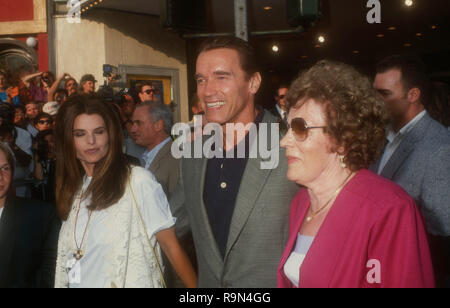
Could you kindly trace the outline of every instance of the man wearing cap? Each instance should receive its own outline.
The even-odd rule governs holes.
[[[82,77],[80,82],[81,88],[81,92],[84,94],[94,94],[95,92],[95,83],[97,82],[92,74],[87,74],[83,76]]]
[[[43,112],[48,114],[52,116],[55,116],[57,113],[60,106],[58,103],[59,102],[47,102],[43,107]]]

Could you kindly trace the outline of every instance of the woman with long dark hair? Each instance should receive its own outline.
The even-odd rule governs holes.
[[[58,213],[64,222],[60,233],[55,287],[164,287],[163,272],[159,249],[160,245],[185,285],[189,287],[196,287],[196,275],[188,258],[180,246],[174,231],[175,220],[171,214],[167,200],[161,187],[150,173],[143,168],[130,166],[122,152],[123,137],[119,118],[109,105],[94,97],[74,96],[60,108],[56,121],[55,136],[57,161],[56,176],[56,200]]]

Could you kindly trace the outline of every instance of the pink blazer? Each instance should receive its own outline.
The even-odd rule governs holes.
[[[306,288],[328,288],[393,287],[431,288],[435,286],[431,260],[426,233],[421,215],[411,197],[399,186],[367,170],[361,170],[346,185],[330,210],[315,239],[301,267],[299,287]],[[297,195],[291,204],[289,240],[277,272],[278,287],[283,288],[295,287],[285,275],[283,268],[295,245],[297,236],[308,209],[309,197],[307,190],[303,189]]]

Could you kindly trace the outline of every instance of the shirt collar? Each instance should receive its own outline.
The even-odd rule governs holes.
[[[277,110],[281,116],[284,116],[285,110],[284,112],[278,104],[275,105],[275,106]]]
[[[151,150],[148,150],[148,149],[143,153],[142,157],[148,164],[149,162],[149,160],[153,160],[154,158],[160,150],[162,148],[171,140],[171,138],[170,136],[156,146]]]
[[[391,125],[389,125],[387,132],[387,139],[390,143],[393,142],[396,137],[400,135],[404,136],[405,135],[414,128],[417,123],[427,114],[426,110],[424,110],[420,113],[413,119],[407,124],[404,127],[403,126],[397,134],[393,129]]]

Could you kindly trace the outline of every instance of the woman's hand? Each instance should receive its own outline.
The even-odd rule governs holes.
[[[186,253],[181,246],[176,236],[174,228],[170,228],[159,232],[155,235],[160,245],[176,272],[183,282],[187,288],[197,288],[197,276],[191,263]]]

